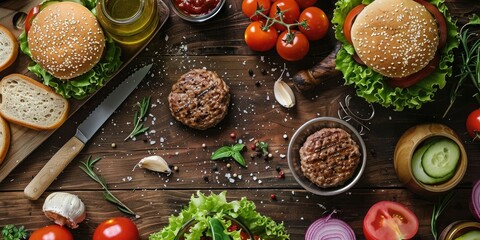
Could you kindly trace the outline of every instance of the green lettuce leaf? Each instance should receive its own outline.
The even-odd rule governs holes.
[[[29,64],[28,69],[37,76],[42,79],[44,85],[50,86],[58,93],[64,97],[67,98],[83,99],[104,85],[106,80],[110,77],[121,67],[122,63],[120,58],[121,50],[110,37],[106,36],[105,51],[103,58],[89,71],[82,75],[67,81],[56,78],[50,74],[38,64],[33,61]],[[32,59],[32,56],[28,45],[27,36],[24,30],[19,37],[20,47],[21,51]],[[83,1],[89,9],[94,9],[97,0],[87,0]]]
[[[336,60],[336,69],[342,71],[346,85],[354,85],[358,96],[362,97],[368,102],[373,103],[377,103],[385,107],[391,107],[396,111],[401,111],[406,108],[419,109],[425,103],[433,101],[435,92],[446,85],[446,77],[452,76],[452,70],[451,65],[454,59],[453,50],[458,47],[457,28],[452,18],[447,12],[447,8],[443,0],[430,0],[430,3],[436,6],[445,17],[447,24],[447,30],[448,34],[446,47],[441,51],[441,58],[439,66],[435,72],[415,85],[408,88],[394,88],[386,84],[384,77],[378,73],[366,67],[359,64],[353,59],[354,49],[352,45],[348,43],[343,33],[343,27],[345,19],[350,10],[361,3],[366,4],[373,2],[373,0],[337,0],[332,20],[335,30],[335,38],[343,44],[337,55]]]
[[[198,191],[196,195],[192,195],[190,202],[176,217],[172,215],[169,219],[169,225],[164,227],[161,231],[150,235],[149,240],[174,240],[184,224],[194,218],[196,223],[190,227],[188,233],[184,234],[185,240],[199,240],[205,231],[207,236],[211,236],[211,231],[207,231],[212,218],[218,219],[225,229],[227,229],[232,224],[230,220],[223,217],[228,216],[237,220],[244,224],[250,230],[252,234],[259,236],[263,239],[268,240],[280,240],[289,239],[289,235],[287,234],[283,223],[277,223],[269,217],[264,216],[257,212],[255,204],[244,197],[237,201],[228,202],[226,199],[226,191],[217,195],[213,194],[207,196]],[[229,232],[226,230],[223,232],[234,240],[241,240],[240,231],[235,231]]]

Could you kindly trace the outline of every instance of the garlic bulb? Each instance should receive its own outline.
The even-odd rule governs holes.
[[[149,156],[144,158],[140,160],[140,162],[136,164],[136,166],[158,172],[171,174],[171,170],[169,167],[167,162],[160,156],[155,155],[153,156]]]
[[[46,199],[43,205],[43,209],[44,213],[49,219],[53,221],[57,224],[61,226],[66,225],[73,229],[78,227],[78,223],[82,222],[86,217],[85,206],[78,196],[69,193],[63,192],[54,192],[49,195]]]

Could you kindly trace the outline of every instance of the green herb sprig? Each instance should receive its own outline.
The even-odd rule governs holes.
[[[231,157],[242,166],[244,167],[246,166],[246,162],[244,158],[241,153],[245,146],[244,144],[234,144],[236,145],[228,146],[224,146],[218,149],[212,154],[211,159],[212,160],[218,160],[218,159]]]
[[[96,174],[93,168],[96,163],[102,159],[100,158],[92,159],[91,155],[85,162],[80,162],[83,164],[80,167],[89,177],[102,186],[103,189],[105,190],[104,195],[105,199],[110,202],[116,205],[117,209],[122,212],[133,216],[137,216],[134,212],[123,203],[109,191],[108,187],[104,178]]]
[[[22,226],[18,227],[12,224],[9,224],[4,226],[1,232],[2,236],[4,240],[18,240],[27,239],[27,232],[24,228],[24,226]]]
[[[134,119],[134,128],[132,131],[124,140],[125,141],[138,135],[139,134],[143,133],[149,129],[149,127],[144,127],[143,122],[143,120],[147,113],[150,107],[150,102],[151,96],[143,98],[141,102],[137,104],[139,108],[139,111],[135,112]]]
[[[257,148],[259,148],[262,152],[263,156],[267,156],[269,154],[268,149],[268,143],[261,141],[262,142],[258,142],[255,144]]]
[[[443,116],[445,117],[453,105],[456,99],[456,97],[461,95],[460,89],[464,82],[468,79],[470,79],[477,91],[473,96],[480,102],[480,39],[478,39],[478,34],[470,32],[469,27],[476,25],[480,25],[480,17],[474,14],[469,20],[469,22],[461,27],[458,37],[460,42],[461,49],[463,49],[461,58],[462,56],[461,72],[457,76],[459,80],[454,87],[450,95],[450,102]]]
[[[454,191],[450,192],[441,198],[438,203],[434,205],[432,213],[431,222],[431,232],[435,240],[439,239],[438,238],[437,227],[437,221],[440,216],[442,213],[446,208],[453,198],[456,192]]]

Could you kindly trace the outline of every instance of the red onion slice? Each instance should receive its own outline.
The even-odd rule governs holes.
[[[305,240],[356,240],[355,234],[352,229],[348,224],[341,220],[337,219],[331,217],[333,213],[325,217],[319,219],[312,223],[307,230],[305,236]]]
[[[470,209],[472,213],[477,220],[478,221],[480,221],[480,180],[477,180],[474,185],[472,189],[471,199],[470,204]]]

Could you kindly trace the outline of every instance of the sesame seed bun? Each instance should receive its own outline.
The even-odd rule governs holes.
[[[435,19],[424,6],[412,0],[376,0],[364,8],[364,9],[357,17],[352,27],[351,35],[354,48],[361,60],[369,67],[387,77],[399,78],[408,76],[421,70],[434,58],[439,42],[439,31]]]
[[[94,67],[101,59],[105,45],[105,39],[104,34],[95,16],[85,7],[80,4],[72,2],[60,2],[49,5],[36,16],[28,33],[28,42],[33,60],[48,72],[57,78],[67,80],[82,75]]]

